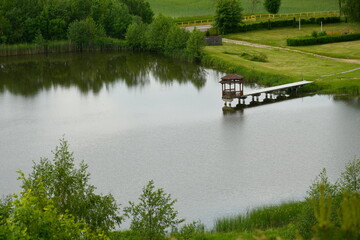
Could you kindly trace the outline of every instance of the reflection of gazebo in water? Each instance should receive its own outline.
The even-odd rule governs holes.
[[[230,102],[235,98],[239,98],[244,95],[243,94],[243,89],[244,77],[236,74],[229,74],[223,77],[222,77],[220,82],[222,85],[222,99],[226,102]]]

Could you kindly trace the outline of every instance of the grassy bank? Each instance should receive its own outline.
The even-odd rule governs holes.
[[[178,17],[181,16],[199,16],[214,15],[214,7],[215,1],[209,0],[200,0],[196,1],[186,0],[148,0],[152,8],[156,14],[161,13],[168,16]],[[280,13],[295,13],[302,12],[325,11],[337,10],[339,9],[337,0],[321,0],[317,1],[307,0],[300,1],[292,0],[283,0],[281,4]],[[252,13],[252,6],[250,0],[244,0],[240,3],[244,9],[244,13]],[[262,3],[259,3],[253,13],[267,13],[263,7]]]
[[[205,55],[204,62],[211,66],[217,67],[228,72],[235,72],[246,76],[247,81],[269,86],[287,83],[297,81],[304,79],[315,82],[301,89],[307,92],[314,92],[330,94],[346,94],[360,96],[360,65],[355,63],[341,62],[323,58],[316,57],[311,55],[278,49],[266,48],[259,48],[240,45],[225,44],[221,46],[207,46],[205,49]],[[360,59],[360,41],[356,41],[326,44],[314,46],[294,47],[290,47],[286,46],[286,38],[296,37],[310,35],[314,31],[320,31],[320,26],[316,25],[305,25],[300,30],[297,28],[282,28],[271,30],[261,30],[235,34],[224,36],[227,38],[274,46],[278,46],[326,56],[342,58]],[[356,32],[360,32],[360,25],[356,24],[339,23],[337,24],[327,24],[323,26],[323,30],[329,32],[342,32],[347,31]],[[265,58],[265,61],[256,61],[260,57]],[[247,56],[253,56],[251,59]]]
[[[286,44],[286,38],[294,38],[309,35],[314,31],[320,32],[321,28],[319,25],[303,25],[300,30],[297,28],[282,28],[270,30],[261,30],[235,34],[231,34],[224,37],[236,40],[242,40],[250,42],[259,43],[274,46],[286,47],[314,53],[332,57],[345,58],[360,59],[360,41],[354,41],[339,43],[326,44],[314,46],[298,47],[288,47]],[[349,31],[356,33],[360,33],[360,24],[340,23],[334,24],[323,24],[323,30],[330,34],[331,33],[340,33]]]
[[[3,44],[0,45],[0,57],[10,56],[29,55],[39,54],[56,53],[78,52],[80,50],[74,45],[70,41],[65,40],[63,41],[50,41],[43,45],[39,45],[34,43],[29,43],[9,45]],[[107,38],[100,42],[87,47],[83,49],[84,52],[95,51],[108,51],[110,50],[115,51],[125,49],[126,45],[125,41],[111,38]]]
[[[211,66],[217,67],[228,72],[235,72],[246,76],[247,82],[255,82],[260,84],[269,86],[288,83],[304,79],[316,82],[302,89],[306,91],[316,91],[320,93],[326,93],[359,95],[360,85],[360,74],[358,70],[350,73],[338,74],[353,69],[359,68],[360,64],[354,64],[329,60],[298,53],[275,49],[263,49],[246,46],[225,44],[222,46],[206,46],[205,51],[206,55],[204,59],[204,63]],[[253,56],[265,55],[268,58],[266,62],[251,61],[243,57],[244,53]]]

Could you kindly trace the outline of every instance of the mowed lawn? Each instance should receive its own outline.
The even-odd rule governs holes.
[[[360,68],[359,64],[341,62],[319,58],[299,53],[291,52],[283,50],[257,48],[239,45],[225,44],[221,46],[207,46],[205,49],[206,54],[209,56],[236,66],[240,66],[259,72],[267,74],[284,76],[290,80],[288,81],[298,81],[303,78],[307,80],[315,81],[321,85],[326,86],[328,92],[336,92],[338,88],[349,86],[355,86],[360,89],[360,69],[350,73],[339,74],[339,73],[358,68]],[[268,58],[268,62],[261,62],[251,61],[241,57],[242,53],[253,55],[265,54]]]
[[[296,47],[288,47],[286,44],[286,39],[300,36],[311,35],[312,32],[315,31],[319,32],[321,29],[319,25],[303,25],[300,30],[297,28],[284,28],[269,30],[249,31],[251,32],[233,34],[227,35],[224,37],[236,40],[241,40],[275,46],[285,47],[314,53],[322,55],[341,58],[360,59],[360,41],[355,41],[308,46]],[[341,33],[349,30],[353,32],[360,33],[360,24],[338,23],[340,24],[324,24],[322,29],[328,33],[334,32]]]
[[[177,17],[184,16],[197,16],[214,15],[214,8],[216,0],[196,0],[198,1],[190,0],[148,0],[152,9],[153,9],[156,14],[160,13],[167,16]],[[319,0],[315,1],[311,0],[282,0],[282,4],[280,8],[280,13],[295,13],[302,12],[325,11],[339,10],[338,4],[338,0]],[[244,9],[244,13],[252,13],[251,0],[240,0],[241,4]],[[261,1],[257,6],[254,13],[266,13],[266,10],[264,9]]]

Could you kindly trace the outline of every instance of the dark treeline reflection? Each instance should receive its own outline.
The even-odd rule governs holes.
[[[357,109],[360,109],[360,97],[344,96],[334,96],[333,100],[334,99],[336,101],[340,101],[345,102],[347,106],[349,106],[353,107]]]
[[[118,53],[92,53],[90,54],[67,54],[44,56],[45,55],[21,57],[0,58],[0,94],[6,90],[13,94],[27,96],[35,96],[39,91],[51,89],[58,86],[67,88],[75,86],[84,94],[91,92],[96,94],[104,87],[108,88],[113,84],[119,81],[124,82],[127,87],[143,87],[150,83],[150,75],[157,81],[166,84],[171,84],[177,82],[181,84],[190,82],[198,89],[202,88],[205,84],[206,78],[205,70],[200,66],[157,55],[150,54]]]

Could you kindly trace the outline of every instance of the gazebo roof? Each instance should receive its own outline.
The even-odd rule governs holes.
[[[233,73],[227,75],[223,77],[222,76],[220,83],[238,82],[242,82],[244,81],[244,77]]]

